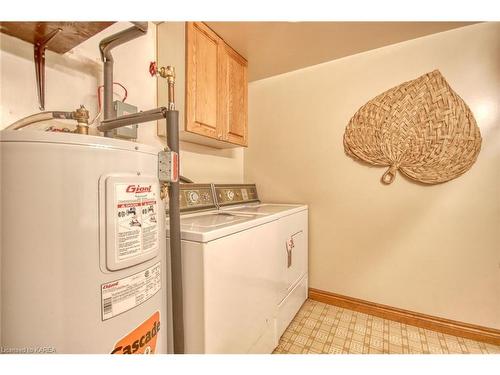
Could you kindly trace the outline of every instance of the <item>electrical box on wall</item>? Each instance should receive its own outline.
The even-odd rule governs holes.
[[[121,127],[113,130],[113,137],[117,138],[126,139],[137,139],[137,124]],[[130,114],[138,112],[137,107],[133,105],[120,101],[113,101],[113,108],[116,117]]]

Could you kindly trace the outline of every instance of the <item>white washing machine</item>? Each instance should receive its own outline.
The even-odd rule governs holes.
[[[211,184],[187,184],[180,187],[183,291],[184,333],[185,353],[271,353],[276,346],[275,312],[280,286],[278,272],[280,260],[279,254],[273,251],[277,246],[278,221],[273,217],[253,214],[224,212],[217,209]]]
[[[252,184],[214,184],[214,190],[219,207],[222,211],[234,214],[249,214],[263,216],[277,221],[277,238],[276,251],[279,255],[279,271],[280,277],[276,316],[276,346],[283,333],[306,299],[308,294],[308,205],[296,204],[282,204],[262,203],[259,199],[256,186]]]
[[[279,339],[307,297],[307,206],[299,205],[263,204],[259,202],[255,185],[231,185],[187,184],[181,186],[180,191],[184,313],[185,353],[271,353],[278,344]]]

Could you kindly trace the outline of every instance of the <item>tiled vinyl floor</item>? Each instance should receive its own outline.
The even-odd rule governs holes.
[[[497,346],[432,331],[384,319],[311,300],[306,301],[283,335],[278,346],[274,352],[276,354],[322,353],[339,354],[380,354],[384,353],[393,354],[441,354],[445,353],[462,354],[474,353],[483,354],[500,353],[500,346]]]

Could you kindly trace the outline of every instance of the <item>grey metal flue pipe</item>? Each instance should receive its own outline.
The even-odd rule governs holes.
[[[101,57],[104,63],[104,117],[98,129],[104,132],[105,136],[112,137],[112,130],[116,128],[129,125],[133,123],[140,123],[154,120],[162,117],[166,118],[167,142],[170,149],[179,154],[179,136],[178,113],[175,109],[173,93],[174,80],[169,80],[169,105],[168,109],[164,107],[115,118],[112,108],[113,76],[113,59],[110,52],[112,48],[143,35],[147,32],[147,23],[134,23],[135,26],[104,39],[100,44]],[[179,199],[179,182],[171,182],[168,187],[169,203],[170,243],[172,277],[172,314],[174,337],[174,353],[184,353],[184,335],[182,277],[181,244]]]
[[[122,44],[130,41],[146,34],[148,29],[148,22],[132,22],[134,26],[112,35],[102,40],[99,45],[102,61],[104,62],[103,75],[103,119],[105,120],[114,118],[115,116],[113,109],[113,65],[114,61],[111,52],[112,49]],[[103,136],[110,137],[112,136],[112,131],[105,131]]]
[[[184,326],[182,268],[181,239],[180,223],[179,192],[179,181],[175,182],[171,182],[168,188],[169,202],[170,247],[171,257],[172,295],[172,312],[174,336],[174,353],[179,354],[184,354]],[[166,113],[166,124],[167,144],[170,150],[179,154],[179,127],[178,123],[179,113],[177,110],[168,110]]]

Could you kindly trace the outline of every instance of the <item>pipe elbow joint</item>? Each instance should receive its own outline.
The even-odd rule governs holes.
[[[129,41],[146,34],[148,29],[148,22],[132,22],[133,26],[129,28],[109,36],[103,39],[99,44],[99,48],[101,56],[101,60],[105,62],[109,61],[112,62],[113,58],[111,54],[111,50],[119,45]]]
[[[147,33],[148,29],[148,22],[131,22],[133,25],[145,34]]]

